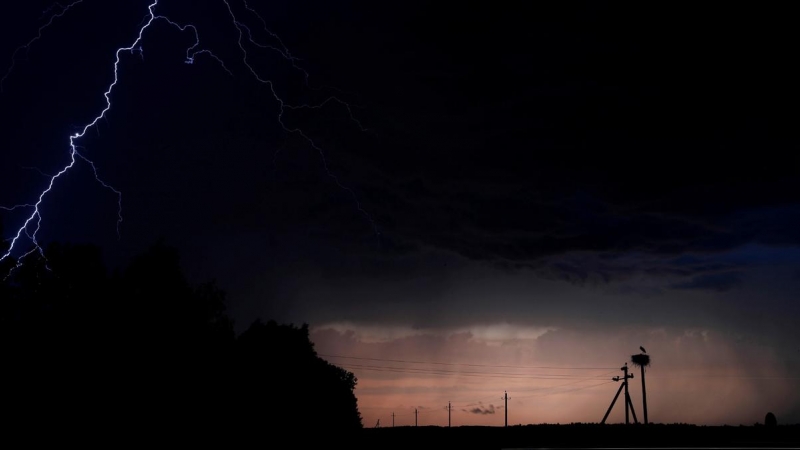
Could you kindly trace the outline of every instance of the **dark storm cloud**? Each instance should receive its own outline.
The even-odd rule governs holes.
[[[703,275],[695,277],[689,281],[673,284],[671,288],[678,289],[692,289],[711,290],[719,292],[723,292],[728,291],[742,282],[742,274],[739,272],[728,272],[708,275]]]
[[[468,200],[442,198],[438,202],[421,198],[412,214],[401,216],[387,229],[395,242],[406,242],[405,248],[412,249],[416,246],[427,246],[452,251],[470,259],[493,263],[504,269],[531,269],[576,283],[617,280],[636,273],[643,273],[651,276],[686,277],[728,269],[737,264],[714,262],[709,256],[737,249],[747,244],[761,244],[780,247],[800,245],[800,233],[795,225],[800,205],[792,204],[773,207],[749,207],[715,215],[706,214],[694,216],[672,212],[651,213],[596,199],[586,194],[544,202],[528,200],[525,194],[491,195],[492,186],[488,186],[484,195],[472,194]],[[630,254],[643,255],[640,261],[621,262],[619,257]],[[696,261],[680,256],[692,254],[703,256]]]
[[[353,161],[368,160],[372,170],[347,173],[383,231],[384,251],[414,252],[426,247],[445,250],[506,269],[534,269],[578,283],[614,280],[641,273],[657,276],[690,278],[723,268],[672,262],[684,254],[714,255],[754,243],[776,246],[800,245],[800,233],[794,225],[798,210],[798,156],[782,149],[796,147],[797,138],[786,126],[782,114],[759,91],[795,97],[796,91],[780,92],[790,78],[781,55],[783,27],[771,27],[752,39],[764,45],[747,45],[735,28],[715,21],[715,8],[699,9],[691,18],[644,14],[650,19],[633,23],[613,5],[576,11],[544,7],[534,15],[512,10],[493,13],[491,23],[482,22],[484,12],[462,9],[454,23],[450,10],[427,8],[424,14],[381,22],[379,35],[396,36],[388,41],[363,43],[366,53],[393,55],[386,59],[376,56],[360,66],[352,86],[371,99],[364,118],[376,132],[377,153],[349,154]],[[640,254],[646,261],[617,262],[618,254]],[[758,20],[751,11],[731,10],[731,16]],[[677,39],[671,31],[676,20],[684,31]],[[403,34],[412,20],[415,36]],[[709,20],[720,28],[708,35]],[[378,24],[364,24],[371,33]],[[577,254],[591,257],[564,260]],[[691,63],[691,74],[680,69]]]

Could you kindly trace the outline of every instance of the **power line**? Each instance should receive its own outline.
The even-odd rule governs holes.
[[[336,358],[360,360],[414,364],[422,364],[452,366],[481,367],[522,369],[534,369],[555,370],[559,369],[568,370],[609,370],[616,371],[618,368],[604,367],[585,367],[563,366],[526,366],[504,365],[482,364],[460,363],[425,361],[391,359],[335,355],[319,354],[318,356],[330,358]],[[703,377],[710,378],[731,378],[754,379],[795,380],[800,379],[800,376],[789,376],[783,377],[767,376],[727,375],[713,375],[702,374]],[[670,375],[668,376],[655,376],[652,378],[695,378],[697,375]]]
[[[522,392],[539,391],[555,389],[561,387],[572,385],[592,380],[590,379],[583,379],[579,380],[557,385],[553,386],[525,389],[516,389],[516,391]],[[616,371],[608,372],[598,375],[598,377],[603,377],[615,372]],[[525,397],[517,397],[520,398],[528,398],[527,396]]]
[[[566,386],[568,386],[595,380],[616,372],[616,371],[607,372],[596,376],[599,378],[590,378],[582,379],[552,386],[539,387],[535,388],[515,388],[515,391],[520,392],[543,391],[547,391]],[[456,406],[472,406],[486,400],[493,399],[495,395],[492,395],[478,399],[469,401],[463,401],[463,400],[456,402]],[[514,397],[519,399],[535,397],[540,395],[535,395],[520,397]],[[571,391],[562,391],[566,393]],[[583,387],[579,389],[577,390],[583,389]]]
[[[598,374],[583,376],[564,374],[555,374],[551,373],[539,374],[533,374],[502,372],[491,372],[459,371],[443,369],[403,367],[383,366],[375,366],[356,364],[340,364],[341,368],[349,369],[410,374],[452,376],[456,375],[467,377],[489,378],[522,379],[556,380],[567,379],[589,380],[601,378],[607,374]],[[800,379],[800,377],[786,377],[718,375],[702,375],[708,378],[760,379],[785,380],[795,380]],[[693,378],[693,376],[683,375],[672,375],[670,376],[653,377],[658,379],[681,378]],[[502,366],[495,366],[483,365],[479,367],[504,367]],[[604,370],[602,369],[592,369],[595,370]]]
[[[517,399],[533,398],[537,398],[546,396],[569,393],[600,386],[607,384],[613,383],[615,381],[607,381],[602,383],[590,385],[564,391],[551,392],[543,394],[534,395],[522,397],[517,397]]]
[[[602,383],[579,387],[579,388],[562,391],[558,391],[541,394],[529,395],[521,397],[515,397],[515,399],[522,399],[546,396],[549,395],[553,395],[561,393],[567,393],[589,388],[611,383],[613,381],[608,381]],[[594,381],[589,379],[583,379],[581,380],[573,381],[566,383],[553,386],[529,389],[514,389],[519,392],[540,391],[549,391],[563,387],[587,382],[588,381]],[[495,396],[494,395],[471,401],[460,401],[455,404],[456,407],[466,407],[475,406],[481,404],[483,401],[495,398]],[[607,375],[614,372],[609,372],[602,375]]]
[[[493,378],[520,379],[534,379],[551,380],[574,379],[599,379],[601,375],[582,376],[563,374],[533,374],[498,372],[452,371],[454,370],[417,368],[382,366],[373,366],[354,364],[342,364],[341,367],[348,369],[354,369],[369,370],[383,372],[389,372],[410,374],[433,375],[445,375],[450,376],[454,375],[465,376]]]
[[[520,397],[514,397],[519,400],[531,398],[537,398],[560,394],[565,394],[613,383],[615,381],[605,381],[604,382],[562,391],[551,392],[543,394]],[[395,417],[399,417],[415,415],[415,419],[418,418],[419,414],[427,414],[433,412],[448,412],[448,420],[451,410],[452,412],[452,406],[446,407],[445,409],[439,410],[435,408],[429,408],[422,406],[424,407],[415,407],[413,411],[398,414],[392,413],[393,421]],[[366,407],[365,409],[388,409],[397,410],[397,408],[387,407]],[[474,401],[470,404],[461,405],[465,407],[480,404],[479,400]],[[571,384],[575,384],[577,382],[572,382],[562,385],[560,385],[544,389],[552,389]],[[507,412],[507,399],[511,397],[506,397],[506,405],[503,409]],[[578,383],[588,381],[586,380],[579,380]],[[491,396],[483,399],[493,398],[495,396]]]
[[[569,370],[614,370],[617,368],[605,367],[579,367],[557,366],[526,366],[504,365],[482,364],[460,363],[442,362],[403,360],[376,358],[336,355],[318,354],[318,356],[328,358],[336,358],[360,360],[373,361],[418,364],[443,365],[448,366],[486,367],[501,368],[534,369],[539,369],[554,370],[558,369]]]
[[[749,376],[741,375],[743,376],[733,375],[715,375],[700,374],[696,375],[680,375],[658,376],[649,376],[648,378],[664,379],[675,378],[696,378],[700,377],[705,378],[723,378],[746,379],[753,379],[776,380],[796,380],[800,379],[800,376],[781,377],[765,376]]]

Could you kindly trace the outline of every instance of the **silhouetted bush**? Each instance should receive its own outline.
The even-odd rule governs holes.
[[[256,402],[264,406],[251,418],[267,423],[299,428],[313,420],[315,429],[338,430],[356,429],[361,427],[361,418],[358,412],[354,391],[356,380],[353,374],[328,363],[317,356],[309,337],[308,326],[280,325],[273,321],[265,323],[257,321],[237,339],[238,372],[242,377],[235,381],[240,390],[239,395],[248,395]]]
[[[777,425],[777,421],[776,417],[772,412],[768,412],[765,417],[765,423],[764,421],[765,426],[775,426]]]
[[[312,411],[325,411],[324,427],[338,431],[358,429],[362,426],[354,392],[356,381],[354,375],[317,357],[307,327],[256,321],[244,334],[236,338],[231,320],[225,315],[225,294],[212,282],[193,287],[184,279],[177,250],[158,243],[134,259],[123,272],[108,274],[99,249],[94,246],[53,244],[46,249],[47,260],[31,256],[0,283],[0,350],[4,369],[1,376],[4,394],[0,409],[6,419],[3,430],[60,428],[78,433],[141,436],[169,431],[187,436],[235,435],[277,432],[309,421]],[[10,258],[0,265],[2,278],[17,264]]]

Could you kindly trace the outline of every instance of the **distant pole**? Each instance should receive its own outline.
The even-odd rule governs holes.
[[[505,427],[509,426],[508,425],[508,413],[507,402],[508,398],[507,391],[504,392],[504,397],[505,405],[504,403],[505,421]]]
[[[448,428],[451,427],[451,402],[448,402]]]
[[[395,414],[393,411],[392,416],[392,427],[396,426],[395,425]]]
[[[418,425],[418,411],[415,407],[415,427],[419,426]]]

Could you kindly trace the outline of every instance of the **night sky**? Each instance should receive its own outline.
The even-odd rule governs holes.
[[[110,112],[77,143],[102,180],[122,191],[123,219],[117,236],[117,197],[95,181],[91,166],[80,160],[43,200],[39,241],[100,244],[110,268],[121,266],[161,238],[180,250],[186,272],[196,282],[214,278],[228,294],[228,310],[240,332],[256,318],[310,324],[317,351],[359,376],[356,392],[365,424],[390,423],[392,411],[413,424],[413,407],[422,408],[426,424],[446,424],[445,404],[454,401],[454,423],[502,425],[501,395],[509,390],[509,423],[599,421],[618,385],[599,386],[643,345],[654,360],[647,379],[651,422],[752,425],[773,410],[780,423],[800,422],[800,302],[800,158],[798,154],[796,45],[800,38],[791,13],[778,7],[600,3],[452,6],[432,2],[250,1],[280,42],[237,0],[229,0],[234,13],[268,49],[243,40],[250,65],[287,105],[320,106],[286,110],[280,126],[281,107],[267,84],[258,81],[244,62],[237,29],[223,1],[160,0],[155,12],[197,27],[202,45],[222,59],[232,75],[206,54],[184,63],[195,36],[158,21],[144,32],[140,52],[123,52]],[[115,50],[134,41],[151,2],[85,0],[52,23],[29,49],[17,53],[0,95],[0,206],[34,202],[53,174],[69,163],[69,138],[105,108],[103,93],[114,79]],[[0,20],[0,63],[4,74],[14,55],[58,9],[40,0],[4,5]],[[13,237],[30,210],[1,212],[7,238]],[[410,370],[428,367],[411,361],[476,364],[480,366],[443,366],[446,374]],[[580,367],[603,368],[567,387]],[[31,241],[22,238],[13,257],[31,250]],[[282,42],[296,61],[279,53]]]

